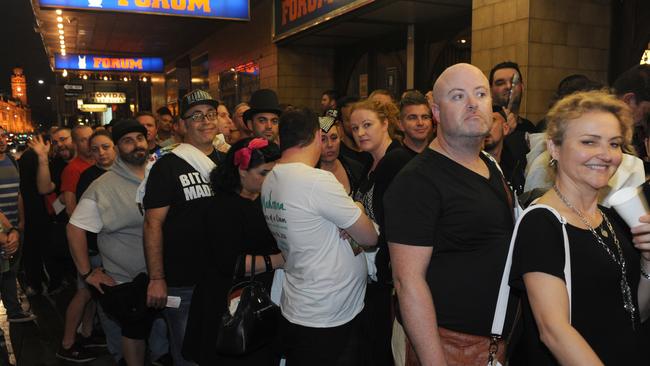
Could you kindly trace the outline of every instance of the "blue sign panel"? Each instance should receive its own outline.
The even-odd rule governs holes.
[[[184,16],[231,19],[238,20],[249,20],[249,0],[39,0],[41,7],[67,8],[100,11],[111,11],[154,14]]]
[[[138,72],[163,72],[164,68],[163,58],[153,57],[127,57],[105,56],[95,55],[67,54],[64,56],[57,54],[55,56],[55,69],[99,71],[115,71]]]

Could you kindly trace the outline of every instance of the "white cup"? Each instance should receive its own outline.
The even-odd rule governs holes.
[[[613,207],[628,225],[631,228],[640,225],[639,218],[649,212],[650,212],[650,208],[641,187],[625,187],[612,194],[609,200],[609,204]]]

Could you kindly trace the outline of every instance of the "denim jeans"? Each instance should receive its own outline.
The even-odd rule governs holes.
[[[195,365],[194,363],[186,360],[182,357],[181,353],[190,307],[194,287],[169,287],[167,291],[169,296],[176,296],[181,298],[181,302],[179,308],[166,308],[163,313],[167,322],[169,329],[169,338],[172,358],[175,366],[190,366]]]

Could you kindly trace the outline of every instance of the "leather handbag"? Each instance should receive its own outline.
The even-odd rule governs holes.
[[[251,275],[249,279],[238,283],[230,289],[227,301],[227,309],[221,320],[217,334],[216,349],[218,353],[229,355],[242,355],[248,353],[265,345],[275,338],[280,314],[280,309],[271,299],[263,284],[255,279],[255,256],[252,256]],[[235,271],[234,283],[239,272],[238,267],[243,261],[238,261]]]

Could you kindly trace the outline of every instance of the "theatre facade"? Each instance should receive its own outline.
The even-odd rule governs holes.
[[[181,2],[168,0],[120,0],[115,7],[77,9],[74,4],[64,10],[69,16],[63,27],[78,24],[70,30],[75,38],[72,54],[104,56],[92,61],[92,67],[138,66],[127,58],[160,58],[162,64],[159,70],[114,70],[96,74],[100,81],[136,81],[130,91],[125,91],[129,109],[138,110],[167,106],[177,112],[179,97],[193,88],[206,89],[231,107],[247,99],[259,87],[277,90],[282,103],[317,108],[323,90],[334,89],[343,94],[366,96],[374,89],[387,89],[397,98],[406,89],[430,90],[433,82],[444,68],[458,62],[471,62],[487,73],[494,64],[507,60],[519,62],[526,89],[521,107],[524,115],[535,122],[542,117],[560,80],[568,75],[580,73],[605,83],[639,60],[650,38],[649,27],[637,9],[648,7],[647,1],[579,0],[571,1],[543,0],[245,0],[225,2],[213,0],[187,0],[183,9],[175,9]],[[53,21],[55,6],[43,6],[44,2],[88,3],[80,0],[41,0],[35,14],[46,23]],[[45,44],[55,62],[58,52],[46,36]],[[111,88],[95,86],[92,91],[119,92],[116,85]],[[232,9],[219,8],[225,3],[232,4]]]

